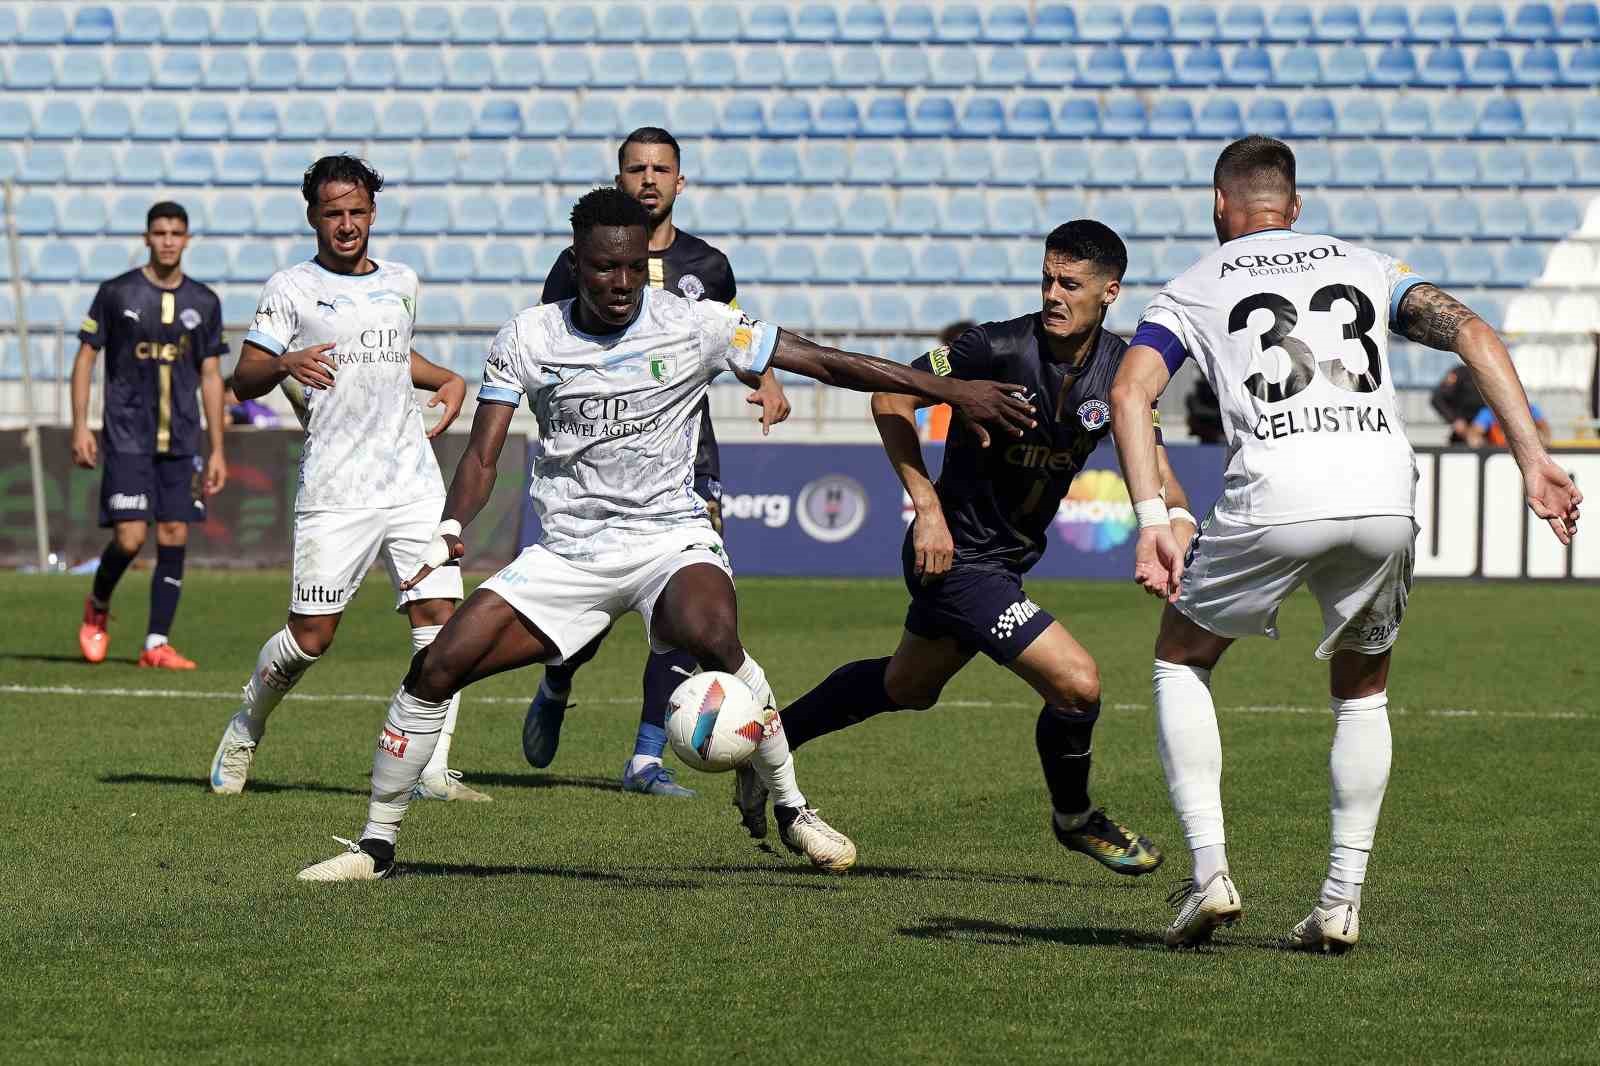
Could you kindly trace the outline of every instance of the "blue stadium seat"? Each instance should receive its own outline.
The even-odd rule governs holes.
[[[525,114],[522,133],[530,137],[553,138],[563,135],[569,128],[572,120],[564,98],[558,95],[534,97]]]
[[[956,136],[974,138],[993,138],[1001,135],[1005,128],[1005,115],[1003,105],[998,98],[989,96],[978,96],[969,98],[962,108],[955,130]]]
[[[929,88],[967,89],[979,82],[980,76],[976,49],[964,46],[945,46],[930,49],[928,72],[923,78],[923,86]]]
[[[1296,46],[1285,51],[1275,66],[1273,84],[1284,87],[1301,88],[1316,86],[1323,83],[1320,55],[1316,48],[1309,46]]]
[[[1183,210],[1178,200],[1167,197],[1153,196],[1141,200],[1137,210],[1135,227],[1130,234],[1121,234],[1125,237],[1130,235],[1150,239],[1162,239],[1179,235],[1184,229]]]
[[[1218,40],[1229,42],[1260,42],[1267,38],[1266,16],[1261,7],[1255,4],[1232,4],[1224,9],[1219,32]]]
[[[837,329],[861,329],[864,324],[860,298],[853,291],[836,289],[823,292],[817,301],[815,317],[818,325],[824,328]]]
[[[459,241],[441,241],[434,246],[431,264],[426,264],[423,269],[430,282],[447,283],[459,283],[474,280],[477,273],[477,264],[470,244]]]
[[[346,59],[342,52],[329,49],[314,49],[309,52],[300,76],[299,87],[305,89],[334,90],[345,86],[348,75]]]
[[[1097,134],[1100,126],[1100,111],[1094,99],[1085,97],[1067,97],[1058,109],[1054,125],[1056,136],[1071,138],[1087,138]]]
[[[1246,115],[1245,124],[1250,132],[1280,137],[1289,135],[1289,115],[1286,103],[1280,96],[1258,98],[1252,102]]]
[[[108,242],[100,242],[93,246],[85,263],[83,275],[87,281],[103,281],[127,271],[131,265],[129,248],[123,244]]]
[[[1434,112],[1434,123],[1426,135],[1433,139],[1460,140],[1470,138],[1478,127],[1479,115],[1471,98],[1464,95],[1450,95],[1441,100]],[[1520,111],[1518,115],[1520,128]]]
[[[1009,251],[1005,245],[994,241],[977,241],[967,246],[961,277],[962,281],[974,283],[1004,283],[1009,281],[1011,270]]]
[[[531,5],[520,5],[516,10],[526,10],[527,14],[515,37],[502,29],[499,12],[496,7],[487,5],[473,5],[460,10],[449,35],[455,43],[480,45],[494,43],[503,40],[528,44],[527,32],[531,28],[539,31],[533,42],[543,41],[544,37],[542,8]],[[420,22],[437,31],[436,16],[430,16],[426,23],[420,17],[413,20],[412,33],[418,32]]]
[[[1173,26],[1171,14],[1165,4],[1143,4],[1135,7],[1129,15],[1127,25],[1123,35],[1124,40],[1142,43],[1164,42],[1173,39]]]
[[[160,30],[160,39],[168,44],[205,44],[213,39],[211,12],[206,8],[196,4],[180,4],[169,9]],[[142,44],[153,42],[128,39],[125,43]],[[119,31],[118,38],[120,43],[124,40],[123,32]],[[250,35],[253,41],[255,33],[253,23]],[[124,27],[126,28],[127,10],[124,14]],[[144,28],[141,24],[136,29],[142,33]],[[139,23],[147,16],[140,15]],[[252,18],[255,12],[249,11]]]
[[[163,23],[159,9],[146,5],[131,5],[122,8],[119,16],[113,21],[109,8],[90,9],[104,12],[105,25],[110,31],[109,36],[100,40],[114,39],[118,44],[153,44],[162,39]],[[203,27],[209,33],[209,18]]]
[[[1570,199],[1561,197],[1541,201],[1534,211],[1532,235],[1541,238],[1558,240],[1567,238],[1578,232],[1582,225],[1582,212],[1577,203]]]
[[[1600,5],[1590,2],[1564,3],[1559,25],[1557,29],[1557,35],[1562,41],[1585,42],[1593,42],[1600,39]]]
[[[255,227],[257,234],[267,236],[288,236],[301,234],[305,228],[304,203],[297,193],[274,193],[262,199],[258,204]]]
[[[435,99],[427,119],[426,136],[431,139],[457,140],[470,136],[474,118],[469,97],[444,97]]]
[[[1360,10],[1351,4],[1329,4],[1324,6],[1316,14],[1314,33],[1315,40],[1322,43],[1348,43],[1361,39],[1362,30]]]
[[[801,155],[800,181],[810,184],[832,184],[845,182],[849,167],[849,150],[846,142],[826,141],[812,141],[806,145]]]
[[[585,142],[571,142],[562,154],[556,178],[563,183],[574,184],[600,183],[608,180],[614,172],[616,158],[607,150],[609,146]]]
[[[859,46],[838,46],[824,54],[832,56],[832,69],[824,84],[837,88],[861,88],[876,87],[884,81],[884,71],[877,50]]]
[[[1073,84],[1077,81],[1078,69],[1074,53],[1069,49],[1049,49],[1031,52],[1027,84],[1034,87],[1057,88]]]
[[[174,50],[166,53],[155,72],[154,85],[157,89],[172,90],[190,90],[200,84],[205,68],[199,52],[188,50]]]
[[[750,196],[744,204],[742,233],[751,234],[772,235],[788,233],[795,225],[791,204],[788,195],[780,191],[759,191]],[[796,247],[810,251],[807,245],[800,243]]]
[[[1379,4],[1366,13],[1363,29],[1363,39],[1369,42],[1392,44],[1403,42],[1411,37],[1411,25],[1409,13],[1405,7],[1395,4]]]
[[[1475,130],[1471,135],[1485,139],[1519,138],[1525,134],[1526,122],[1522,108],[1516,99],[1504,97],[1491,97],[1484,102],[1481,112],[1476,117]]]
[[[908,116],[904,100],[897,97],[877,97],[872,99],[862,120],[860,134],[869,137],[897,137],[904,134],[908,127]]]
[[[1499,87],[1512,84],[1515,80],[1515,70],[1510,52],[1503,48],[1480,48],[1477,53],[1467,74],[1467,82],[1474,86],[1487,87]]]
[[[837,10],[830,4],[807,4],[799,8],[795,13],[792,31],[787,35],[787,39],[804,42],[832,42],[839,36],[840,28]]]
[[[217,177],[216,162],[209,148],[185,145],[176,149],[172,154],[166,177],[169,182],[179,185],[205,186],[213,183]]]
[[[412,197],[406,208],[404,217],[396,232],[408,235],[436,236],[449,232],[450,218],[448,204],[444,197],[432,194],[421,194]]]
[[[1383,136],[1408,139],[1426,136],[1433,124],[1433,113],[1428,99],[1420,95],[1403,95],[1397,97],[1390,108],[1383,127]]]
[[[250,79],[250,85],[256,90],[286,90],[298,86],[300,78],[299,60],[292,51],[285,49],[270,49],[259,52]],[[236,62],[242,62],[242,53],[236,53],[231,57]]]
[[[567,5],[557,9],[547,28],[547,39],[553,43],[562,44],[581,44],[595,40],[598,35],[599,27],[595,16],[594,5],[583,4],[579,5]]]
[[[19,144],[30,136],[32,131],[32,118],[30,110],[24,102],[18,105],[0,108],[0,142],[13,141]]]
[[[1313,188],[1330,184],[1334,175],[1334,165],[1331,151],[1325,143],[1314,143],[1299,147],[1296,153],[1297,173],[1297,184]],[[1208,174],[1215,157],[1214,151],[1197,152],[1195,164],[1203,164],[1203,168]]]
[[[1525,3],[1518,8],[1508,27],[1506,38],[1515,41],[1539,42],[1555,40],[1558,36],[1554,13],[1550,5],[1545,3]]]
[[[211,55],[206,62],[200,81],[202,87],[209,90],[230,91],[243,89],[250,85],[252,72],[244,54],[236,50],[219,50]]]
[[[885,228],[886,233],[917,236],[930,234],[940,230],[943,222],[938,204],[931,195],[923,192],[903,192],[899,196]],[[976,217],[981,218],[981,204]]]
[[[492,35],[483,41],[473,37],[473,43],[508,43],[520,45],[538,44],[553,39],[553,30],[547,18],[544,5],[523,4],[509,7],[505,16],[505,29],[502,35]],[[458,42],[465,40],[458,31],[457,38]]]
[[[47,89],[55,84],[57,75],[52,55],[42,51],[15,51],[5,86],[14,91],[33,91]],[[146,73],[144,81],[148,81],[148,60],[143,67]]]
[[[874,42],[887,38],[887,26],[883,9],[878,3],[859,3],[851,6],[845,12],[839,28],[839,39],[847,41]]]
[[[1522,52],[1518,60],[1514,83],[1519,87],[1536,88],[1558,85],[1562,80],[1561,58],[1553,47],[1529,47]]]
[[[1433,49],[1428,53],[1418,74],[1421,84],[1440,87],[1452,87],[1463,84],[1467,81],[1466,63],[1463,52],[1459,48],[1452,46],[1441,46]]]
[[[30,272],[32,281],[58,284],[71,282],[77,279],[82,268],[76,246],[70,242],[54,241],[39,247],[34,257]]]
[[[493,141],[473,143],[467,146],[456,167],[456,181],[464,184],[496,185],[506,180],[509,175],[507,157],[504,142]],[[600,176],[588,180],[595,184],[609,181],[614,173],[616,157],[597,145],[596,157],[600,160]],[[589,147],[575,143],[568,146],[568,153],[581,147]]]
[[[1270,54],[1265,48],[1257,46],[1247,46],[1237,50],[1228,66],[1224,76],[1224,84],[1235,86],[1264,86],[1272,83],[1273,77],[1273,68]]]
[[[1453,42],[1459,38],[1460,31],[1455,8],[1444,4],[1429,4],[1417,11],[1411,25],[1409,39],[1416,42],[1435,44]]]
[[[244,283],[263,283],[279,268],[276,252],[271,245],[258,242],[246,242],[235,247],[231,264],[226,274],[226,281]]]
[[[784,67],[782,50],[772,45],[753,45],[740,50],[737,83],[742,88],[774,88],[784,84]]]
[[[1096,49],[1091,53],[1077,77],[1077,84],[1100,87],[1116,87],[1126,83],[1128,76],[1127,66],[1121,49],[1114,45],[1105,45]]]
[[[840,220],[839,202],[830,190],[813,190],[802,193],[794,203],[793,216],[793,232],[807,234],[830,234],[837,231]]]
[[[981,38],[983,31],[982,19],[976,6],[962,3],[948,3],[941,9],[935,31],[935,40],[944,43],[964,43],[977,41]]]
[[[749,153],[744,147],[736,142],[723,142],[708,157],[701,168],[700,180],[704,183],[715,185],[742,185],[751,179],[752,168]]]
[[[519,236],[540,234],[548,231],[550,219],[544,195],[523,193],[511,196],[505,203],[498,229],[503,234]],[[520,153],[517,161],[513,162],[512,169],[521,176]],[[544,267],[536,265],[535,270],[543,271]],[[549,152],[548,146],[537,146]],[[552,155],[551,166],[552,172],[554,168]],[[534,146],[523,146],[523,150]]]
[[[753,137],[763,135],[766,130],[766,120],[762,98],[749,94],[729,96],[723,110],[719,127],[720,134],[725,137]]]
[[[1140,170],[1137,154],[1130,148],[1124,145],[1107,145],[1089,157],[1089,172],[1087,184],[1092,187],[1111,188],[1132,184],[1137,180]]]
[[[1225,75],[1222,53],[1217,48],[1202,44],[1188,49],[1174,77],[1173,84],[1198,87],[1218,85],[1224,83]]]
[[[1462,196],[1451,196],[1437,200],[1433,213],[1433,223],[1428,234],[1443,239],[1473,239],[1482,235],[1485,223],[1477,198]],[[1398,237],[1417,234],[1414,204],[1397,205],[1387,215],[1387,223],[1383,236]]]
[[[986,196],[973,192],[957,192],[950,195],[945,204],[937,232],[951,236],[973,236],[987,232]]]
[[[143,193],[127,193],[118,196],[111,206],[105,232],[108,236],[125,236],[142,235],[146,225],[146,213],[150,205],[150,199]]]
[[[1506,27],[1504,9],[1498,4],[1475,4],[1467,9],[1461,21],[1458,40],[1474,42],[1487,42],[1499,40],[1504,37]]]
[[[950,186],[994,183],[994,160],[988,144],[969,141],[952,145],[948,155],[942,164],[944,184]],[[926,158],[920,151],[917,155],[918,162],[928,167],[928,178],[936,177],[937,164],[929,161],[938,157],[930,156]]]
[[[888,197],[881,192],[871,191],[857,194],[842,209],[842,219],[839,229],[840,233],[868,235],[886,232],[890,226],[891,207]]]
[[[935,30],[934,14],[929,6],[923,3],[904,3],[895,7],[887,29],[887,39],[898,42],[924,42],[933,38]]]
[[[397,69],[393,58],[388,52],[365,50],[358,51],[350,69],[347,83],[350,88],[366,90],[381,90],[393,87],[397,81]]]
[[[1161,275],[1161,266],[1157,261],[1155,245],[1149,242],[1139,242],[1127,248],[1127,265],[1122,279],[1125,284],[1161,284],[1170,279]]]
[[[1408,85],[1419,81],[1415,58],[1410,49],[1402,45],[1394,45],[1381,50],[1369,76],[1369,84],[1384,87]]]
[[[154,78],[154,74],[149,55],[142,51],[113,51],[104,81],[106,89],[123,90],[141,90],[151,87]],[[23,53],[18,56],[17,63],[12,72],[12,87],[21,88],[15,84],[22,62],[32,53]]]
[[[79,146],[75,152],[68,170],[68,181],[74,184],[89,185],[109,184],[116,182],[116,157],[109,146],[90,143]],[[97,226],[84,232],[99,232],[103,227]],[[96,198],[91,202],[102,205],[102,200]]]
[[[652,96],[636,96],[628,99],[624,110],[620,117],[619,130],[626,132],[646,126],[665,128],[671,128],[670,113],[665,99]]]
[[[1562,85],[1592,88],[1600,84],[1600,47],[1579,47],[1572,51],[1563,69],[1561,81]]]
[[[677,89],[690,83],[692,75],[687,57],[682,50],[674,48],[656,48],[651,51],[649,60],[639,72],[639,86]],[[723,53],[723,59],[728,57]]]
[[[1332,87],[1353,87],[1368,83],[1370,76],[1365,52],[1359,46],[1345,45],[1326,52],[1319,84]]]
[[[817,281],[825,283],[858,284],[866,271],[865,257],[861,244],[853,240],[836,240],[825,243],[817,262]]]
[[[1180,97],[1162,97],[1155,101],[1150,111],[1146,132],[1148,136],[1160,138],[1186,138],[1195,131],[1195,117],[1189,101]]]
[[[1459,145],[1448,145],[1439,150],[1432,162],[1431,184],[1440,187],[1460,186],[1469,187],[1477,185],[1481,180],[1478,156],[1472,149]],[[1521,155],[1519,150],[1516,154],[1516,160],[1520,165]],[[1504,184],[1497,181],[1489,184]],[[1397,155],[1407,149],[1400,149]]]
[[[182,265],[185,273],[207,281],[219,281],[227,277],[229,270],[229,258],[226,245],[220,242],[201,240],[193,243],[185,252]]]
[[[55,140],[69,140],[78,137],[83,125],[83,118],[76,101],[69,99],[47,99],[34,125],[34,135],[36,139]]]
[[[1546,254],[1537,246],[1525,244],[1516,244],[1507,247],[1501,255],[1498,269],[1495,273],[1495,280],[1501,286],[1515,288],[1527,287],[1535,283],[1544,271]]]
[[[1026,9],[1018,4],[1003,3],[985,6],[982,37],[986,42],[997,44],[1020,44],[1028,38],[1030,30],[1029,18]]]
[[[57,227],[57,210],[54,198],[47,193],[28,193],[20,197],[15,207],[15,221],[17,232],[25,236],[45,235],[54,232]],[[61,166],[64,171],[65,161],[59,148],[50,148],[49,152],[61,157]]]
[[[330,124],[329,135],[333,140],[351,144],[369,139],[375,135],[378,125],[376,113],[368,100],[360,97],[342,99],[335,106]]]
[[[1580,169],[1572,152],[1566,145],[1552,144],[1535,147],[1527,159],[1525,184],[1536,187],[1554,187],[1578,184]],[[1521,150],[1512,145],[1502,149],[1491,149],[1491,155],[1500,152],[1521,156]],[[1584,170],[1587,184],[1593,184],[1593,171]]]
[[[281,117],[280,136],[286,140],[316,140],[323,136],[327,128],[327,117],[321,101],[310,98],[298,97],[286,103]]]
[[[1520,135],[1537,139],[1557,139],[1569,136],[1576,132],[1581,137],[1585,135],[1582,131],[1575,131],[1574,116],[1566,100],[1558,96],[1540,96],[1532,99],[1524,116]]]
[[[226,4],[221,6],[210,36],[211,42],[217,44],[240,45],[256,43],[262,36],[256,5]],[[175,11],[169,20],[169,30],[177,19],[180,13]]]
[[[383,176],[390,187],[396,187],[412,183],[412,149],[408,144],[378,143],[368,148],[366,154],[367,161]]]
[[[16,39],[23,44],[42,45],[53,45],[63,43],[67,36],[68,28],[64,6],[48,5],[31,5]]]
[[[1030,143],[1011,143],[1001,146],[992,179],[993,184],[1005,186],[1031,186],[1043,180],[1043,160],[1037,145]],[[987,151],[987,146],[971,145],[957,150],[962,152],[967,147],[980,147]]]
[[[900,170],[897,153],[891,145],[871,142],[858,142],[854,145],[849,167],[847,181],[852,184],[863,185],[882,185],[894,182]]]
[[[219,141],[228,139],[231,122],[227,107],[221,100],[209,97],[203,97],[190,101],[179,133],[184,140]]]
[[[760,150],[752,167],[750,183],[765,185],[793,185],[798,183],[800,178],[800,159],[795,146],[789,143],[777,143],[764,145]]]
[[[1056,44],[1070,42],[1078,39],[1078,29],[1076,16],[1072,8],[1065,4],[1045,4],[1035,8],[1032,27],[1029,36],[1030,42],[1044,44]]]
[[[1029,72],[1026,50],[1015,48],[1001,48],[990,51],[983,59],[980,71],[979,84],[990,87],[1014,87],[1026,83]]]
[[[1076,39],[1081,42],[1114,43],[1124,38],[1124,28],[1122,14],[1119,8],[1106,4],[1096,4],[1081,11],[1076,27]]]
[[[570,134],[575,137],[609,138],[619,133],[620,118],[615,101],[609,98],[589,95],[580,103],[571,125]],[[504,125],[507,107],[515,123],[507,132],[495,133],[488,129],[475,129],[474,136],[511,136],[521,124],[520,114],[514,101],[510,100],[490,101],[485,104],[485,118],[490,107],[497,107],[498,125]]]
[[[1345,138],[1372,137],[1381,135],[1385,120],[1381,105],[1373,95],[1350,97],[1340,104],[1337,123],[1338,135]]]
[[[99,88],[103,83],[105,76],[105,68],[100,56],[95,52],[84,50],[75,50],[71,56],[71,61],[64,64],[56,76],[54,87],[59,90],[89,90]]]
[[[178,105],[172,98],[146,98],[130,136],[136,140],[166,141],[177,139],[182,122]]]
[[[878,330],[909,330],[917,327],[917,321],[908,298],[901,291],[877,289],[869,294],[865,317],[866,328]],[[886,351],[878,353],[890,358],[897,358],[893,352]]]
[[[1070,187],[1077,188],[1087,183],[1089,175],[1089,154],[1084,145],[1058,144],[1048,148],[1048,157],[1045,161],[1041,184],[1058,188]]]
[[[1333,135],[1337,127],[1337,117],[1331,100],[1321,96],[1301,96],[1297,100],[1290,118],[1290,133],[1296,137],[1328,137]]]
[[[1178,42],[1202,44],[1221,39],[1221,31],[1216,10],[1211,4],[1186,4],[1177,8],[1170,39]]]
[[[1289,43],[1307,41],[1313,38],[1315,33],[1314,19],[1311,11],[1308,7],[1297,4],[1286,4],[1273,9],[1268,22],[1267,33],[1268,39],[1280,43]]]
[[[1144,135],[1147,119],[1143,104],[1136,96],[1115,96],[1107,101],[1100,117],[1099,131],[1103,136],[1121,139],[1135,139]]]
[[[1334,213],[1334,231],[1346,239],[1375,237],[1382,229],[1378,200],[1363,196],[1346,198],[1336,206]]]
[[[1590,95],[1579,99],[1573,118],[1573,134],[1576,138],[1584,140],[1600,140],[1600,97]]]
[[[1191,195],[1182,200],[1183,213],[1181,226],[1176,232],[1184,238],[1214,238],[1214,224],[1212,210],[1212,200],[1210,196]],[[1316,201],[1312,199],[1304,202],[1301,218],[1297,225],[1304,229],[1310,229],[1306,220],[1306,210],[1314,208]]]
[[[811,123],[811,133],[818,136],[847,137],[856,134],[860,127],[860,117],[854,100],[847,97],[827,97],[822,100],[819,111]]]
[[[1040,138],[1050,134],[1052,123],[1049,100],[1038,96],[1028,96],[1014,99],[1009,112],[1004,121],[1004,135],[1013,138]]]
[[[1128,82],[1134,85],[1152,87],[1164,87],[1173,84],[1177,79],[1177,67],[1172,52],[1166,47],[1153,45],[1142,49],[1135,57],[1128,74]]]
[[[426,126],[426,115],[419,100],[401,97],[390,101],[385,108],[372,136],[381,140],[412,140],[423,136]]]
[[[322,3],[317,6],[305,41],[314,44],[348,44],[356,39],[356,19],[353,11],[348,5]]]
[[[364,3],[360,5],[362,16],[358,26],[354,28],[351,34],[342,39],[345,44],[352,40],[364,45],[395,45],[406,39],[407,23],[404,11],[395,4]],[[441,42],[448,39],[449,29],[447,20]],[[418,8],[419,12],[429,10]]]
[[[1334,228],[1327,201],[1319,197],[1303,198],[1302,212],[1295,225],[1296,230],[1304,233],[1321,234],[1332,233]],[[1210,212],[1206,211],[1206,219],[1209,228],[1211,217]]]
[[[1195,136],[1216,139],[1234,139],[1243,135],[1243,120],[1237,100],[1225,97],[1214,97],[1206,100],[1196,118],[1195,127]]]
[[[292,45],[306,42],[309,32],[304,9],[297,4],[276,4],[267,8],[267,16],[259,37],[261,43]]]
[[[204,231],[208,236],[254,236],[256,211],[253,197],[239,193],[226,193],[218,196],[212,203],[209,212],[210,220]]]
[[[783,80],[784,84],[791,88],[814,89],[829,86],[834,78],[833,63],[827,50],[819,47],[806,47],[792,50],[788,54],[785,74]]]

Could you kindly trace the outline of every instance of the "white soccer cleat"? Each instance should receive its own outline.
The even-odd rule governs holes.
[[[1234,925],[1242,916],[1242,903],[1236,888],[1227,872],[1217,872],[1202,886],[1196,886],[1193,880],[1186,880],[1169,896],[1168,903],[1178,906],[1178,913],[1164,935],[1165,944],[1170,948],[1192,947],[1208,942],[1217,927]]]
[[[212,793],[220,795],[236,795],[242,792],[249,777],[257,744],[248,732],[248,714],[241,710],[235,714],[228,724],[214,756],[209,778],[209,786]]]
[[[1329,908],[1318,906],[1287,935],[1283,945],[1289,949],[1335,954],[1342,954],[1354,946],[1359,937],[1359,920],[1357,906],[1342,901]]]
[[[386,876],[392,867],[392,862],[379,869],[376,858],[362,850],[356,842],[335,836],[335,840],[346,846],[346,851],[336,856],[302,869],[297,876],[299,881],[333,883],[377,880]]]
[[[462,772],[452,769],[447,769],[442,772],[424,775],[413,788],[412,795],[413,799],[424,799],[484,803],[492,802],[492,798],[486,794],[461,783]]]
[[[780,839],[792,853],[806,856],[813,865],[830,872],[843,873],[855,864],[858,850],[852,841],[823,821],[813,808],[801,808],[791,817],[786,815],[792,808],[781,808],[779,814]]]
[[[733,804],[739,810],[742,823],[753,839],[765,839],[768,833],[767,807],[769,791],[754,767],[747,764],[734,770],[734,785]]]

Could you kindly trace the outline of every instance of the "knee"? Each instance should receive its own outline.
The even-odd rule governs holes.
[[[736,672],[742,664],[745,656],[738,634],[735,616],[730,612],[718,610],[699,620],[691,633],[684,636],[683,649],[693,655],[702,667],[729,672]]]
[[[461,671],[454,666],[448,648],[443,649],[437,641],[428,647],[418,650],[414,655],[402,686],[416,698],[433,702],[442,702],[449,699],[458,690]]]
[[[414,602],[408,606],[408,615],[413,627],[442,626],[448,622],[454,611],[454,601],[446,599],[429,599]]]
[[[1051,682],[1051,690],[1046,696],[1057,707],[1076,708],[1099,704],[1102,694],[1100,673],[1097,665],[1091,658],[1085,658],[1068,663]]]
[[[328,651],[334,639],[336,624],[328,624],[326,618],[337,618],[337,616],[308,616],[291,619],[288,626],[291,636],[304,654],[311,657],[319,657]]]
[[[136,556],[141,551],[146,539],[147,531],[143,524],[129,524],[118,525],[115,531],[114,537],[116,545],[121,553],[128,556]]]
[[[188,524],[183,522],[163,522],[158,524],[156,529],[158,545],[166,547],[179,547],[187,545]]]
[[[892,661],[883,679],[886,693],[898,708],[912,710],[928,710],[936,705],[942,693],[943,682],[936,679],[916,676],[909,671],[898,669]]]

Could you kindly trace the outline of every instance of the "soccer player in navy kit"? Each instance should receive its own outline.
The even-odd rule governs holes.
[[[726,255],[705,241],[676,227],[671,217],[675,201],[684,186],[678,143],[668,130],[644,126],[631,132],[619,148],[616,186],[642,203],[650,212],[648,283],[651,288],[664,289],[692,300],[709,300],[737,307],[735,278]],[[664,720],[668,696],[696,667],[692,657],[680,652],[650,655],[643,675],[644,699],[634,753],[622,777],[627,791],[688,798],[695,792],[678,784],[661,761],[665,743]],[[547,667],[540,689],[528,708],[523,734],[524,754],[533,767],[545,768],[553,761],[575,672],[596,654],[607,633],[603,633],[565,663]],[[708,397],[700,404],[694,490],[706,503],[714,529],[722,532],[720,462]],[[578,296],[573,250],[569,247],[562,252],[548,274],[539,303],[548,304]],[[774,373],[768,370],[749,402],[762,407],[764,430],[788,417],[789,404]]]
[[[927,353],[911,365],[944,376],[1022,384],[1038,412],[1038,425],[1016,441],[998,441],[986,449],[965,425],[952,425],[938,484],[926,474],[915,426],[916,398],[886,393],[874,395],[873,410],[886,450],[917,511],[903,548],[904,577],[911,597],[901,644],[892,657],[848,663],[781,712],[791,749],[884,711],[934,707],[945,684],[980,650],[1027,682],[1045,701],[1036,723],[1036,742],[1053,807],[1052,829],[1060,842],[1121,874],[1140,875],[1158,868],[1163,856],[1148,840],[1111,820],[1088,800],[1091,735],[1101,707],[1101,683],[1094,659],[1050,614],[1027,597],[1021,578],[1042,555],[1061,500],[1093,450],[1111,431],[1109,392],[1127,344],[1103,328],[1105,313],[1117,296],[1127,259],[1123,242],[1103,224],[1082,219],[1059,226],[1045,241],[1041,312],[970,328],[952,344]],[[1161,450],[1161,467],[1176,525],[1193,534],[1184,496]]]
[[[148,523],[156,522],[157,560],[153,576],[148,628],[139,666],[187,670],[196,667],[167,640],[181,591],[189,523],[205,520],[204,497],[221,491],[228,478],[223,446],[223,383],[218,360],[224,352],[220,300],[212,289],[182,274],[181,259],[189,238],[187,213],[178,203],[159,202],[148,210],[145,243],[151,252],[148,263],[102,283],[79,331],[80,346],[72,371],[73,460],[88,470],[98,465],[101,447],[87,421],[93,366],[100,348],[107,351],[103,424],[105,462],[100,501],[100,526],[115,531],[100,560],[78,635],[84,660],[98,664],[108,655],[108,605],[117,583],[145,543]],[[203,461],[198,453],[201,427],[197,388],[203,400],[209,457]]]

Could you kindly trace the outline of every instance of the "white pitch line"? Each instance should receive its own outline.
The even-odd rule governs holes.
[[[152,699],[228,700],[239,698],[239,691],[217,691],[133,688],[96,688],[72,686],[40,686],[0,684],[0,694],[88,696]],[[1418,716],[1445,719],[1588,720],[1597,716],[1581,711],[1509,711],[1462,708],[1414,708],[1392,706],[1389,713],[1396,716]],[[1273,715],[1325,715],[1330,713],[1327,707],[1280,704],[1218,707],[1224,713]],[[329,702],[386,703],[391,696],[365,693],[291,693],[287,699]],[[1029,708],[1036,706],[1034,701],[943,700],[938,707],[978,709]],[[466,701],[475,703],[524,705],[532,696],[494,696],[473,694]],[[635,704],[639,697],[582,699],[575,702],[614,705]],[[1116,703],[1107,706],[1116,711],[1150,711],[1150,705],[1141,703]]]

